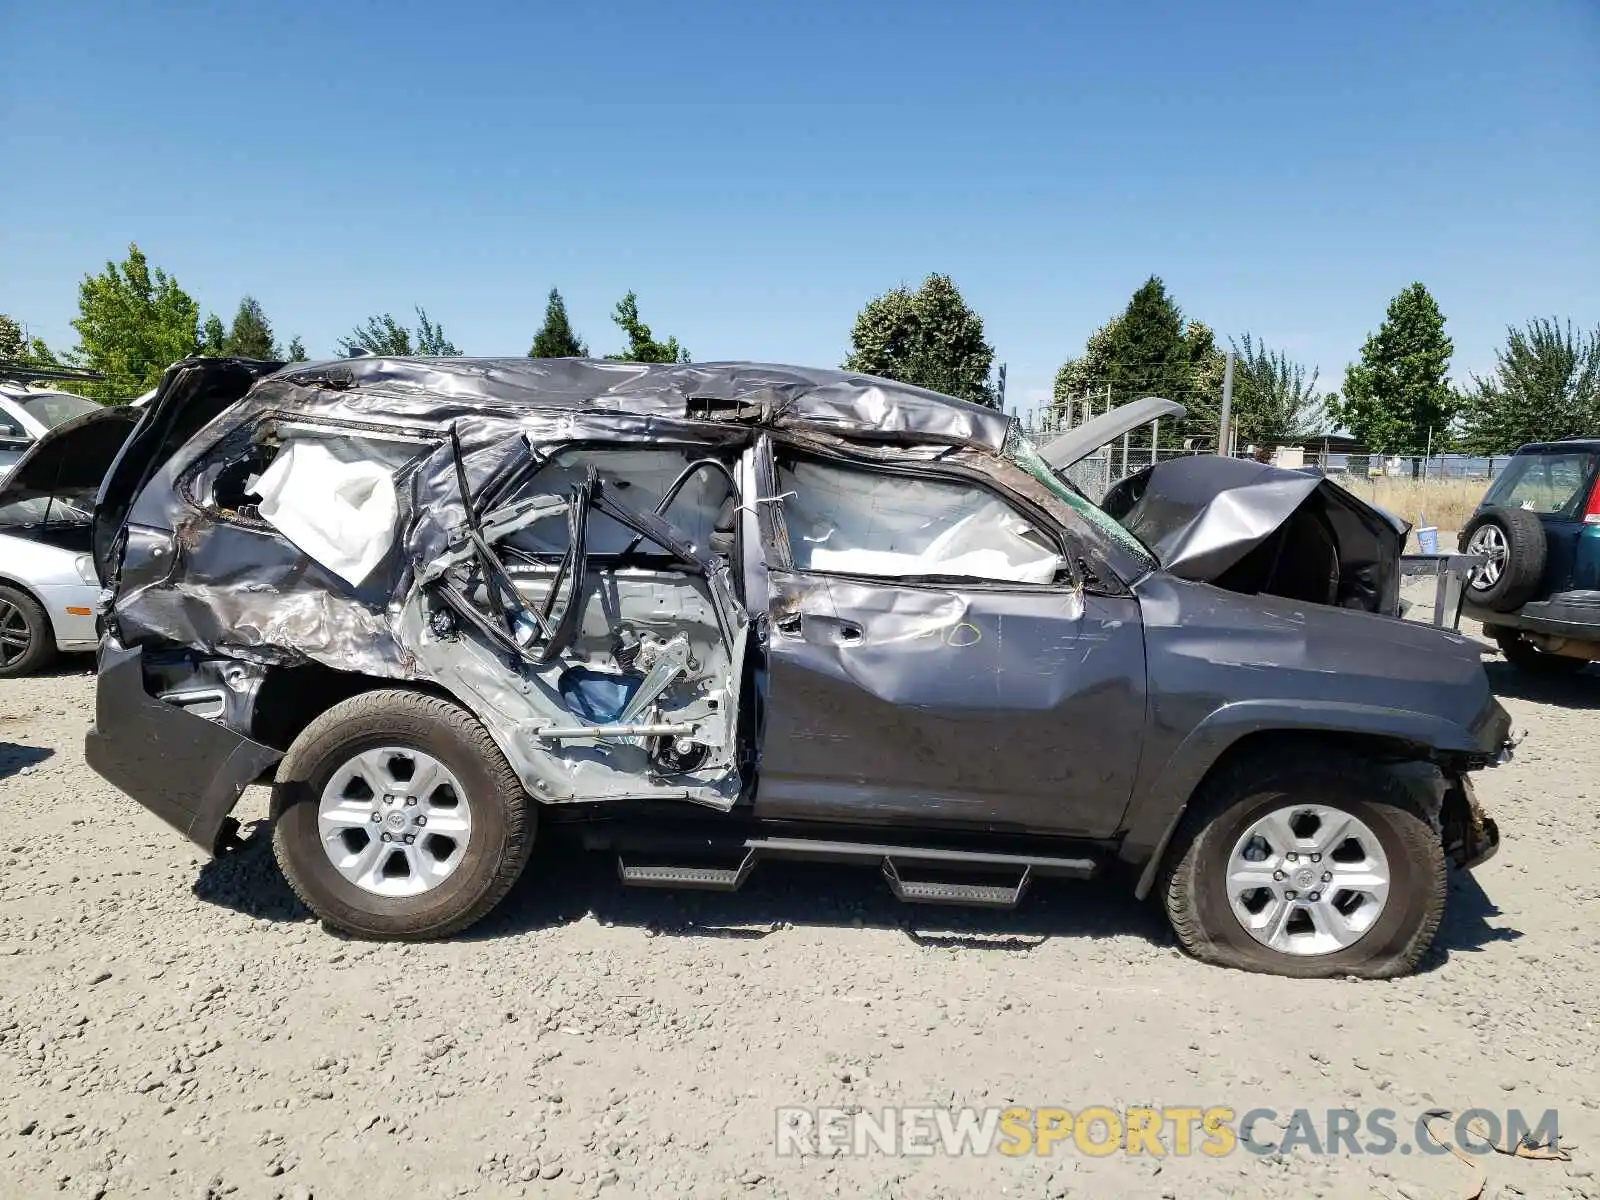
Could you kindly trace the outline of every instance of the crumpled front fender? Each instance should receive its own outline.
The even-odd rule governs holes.
[[[1474,724],[1467,726],[1439,715],[1353,703],[1309,700],[1249,700],[1223,705],[1195,727],[1169,758],[1146,792],[1129,808],[1130,823],[1123,840],[1122,858],[1144,866],[1135,893],[1143,899],[1152,889],[1163,858],[1190,799],[1211,768],[1241,739],[1259,733],[1341,735],[1364,739],[1381,738],[1401,746],[1411,746],[1422,756],[1439,755],[1494,760],[1509,738],[1509,714],[1494,700]]]

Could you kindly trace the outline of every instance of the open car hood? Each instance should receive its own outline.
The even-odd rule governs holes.
[[[1040,456],[1057,473],[1070,467],[1117,438],[1156,419],[1169,418],[1182,419],[1188,412],[1182,404],[1156,397],[1145,397],[1113,409],[1061,434],[1040,448]]]
[[[91,492],[97,488],[141,414],[122,406],[110,406],[67,421],[41,436],[0,480],[0,504],[68,491]]]
[[[1198,455],[1173,459],[1145,469],[1111,487],[1100,506],[1152,550],[1167,573],[1249,594],[1261,593],[1385,613],[1398,611],[1399,561],[1410,524],[1366,502],[1318,474],[1225,457]]]

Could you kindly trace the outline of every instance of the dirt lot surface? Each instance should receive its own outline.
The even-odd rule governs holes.
[[[1492,663],[1494,681],[1529,736],[1513,765],[1480,775],[1479,792],[1502,823],[1503,851],[1473,879],[1456,879],[1438,947],[1420,975],[1394,983],[1296,982],[1209,969],[1180,956],[1160,916],[1115,886],[1041,885],[1018,914],[901,909],[870,870],[766,866],[734,897],[622,890],[607,860],[543,850],[503,908],[470,935],[445,944],[407,946],[352,943],[326,933],[295,903],[261,843],[216,864],[89,772],[79,749],[93,694],[83,663],[0,691],[0,1197],[149,1195],[161,1197],[706,1196],[1460,1196],[1472,1173],[1453,1158],[1410,1155],[1089,1156],[1068,1146],[1049,1157],[775,1157],[775,1108],[787,1105],[1158,1105],[1394,1109],[1402,1145],[1425,1108],[1557,1109],[1571,1164],[1491,1159],[1489,1195],[1597,1196],[1600,1153],[1600,823],[1597,819],[1600,676],[1533,684]],[[260,817],[265,796],[253,790],[245,816]]]

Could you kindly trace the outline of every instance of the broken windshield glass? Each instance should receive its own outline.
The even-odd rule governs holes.
[[[1002,456],[1025,471],[1070,507],[1092,526],[1145,563],[1147,569],[1155,569],[1157,559],[1146,546],[1119,523],[1072,488],[1054,473],[1018,425],[1014,425],[1004,444]]]

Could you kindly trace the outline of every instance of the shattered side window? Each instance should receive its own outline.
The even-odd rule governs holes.
[[[933,480],[807,461],[779,463],[779,485],[793,564],[797,570],[891,578],[961,578],[1004,583],[1049,584],[1055,579],[1062,560],[1053,538],[995,494],[976,484],[949,480]]]
[[[621,502],[641,512],[653,511],[691,464],[710,457],[699,447],[613,448],[568,447],[555,453],[536,473],[523,493],[565,496],[584,480],[590,466]],[[725,472],[706,466],[687,475],[663,517],[703,551],[710,547],[720,519],[731,528],[732,485]],[[567,524],[563,518],[541,520],[507,539],[514,548],[533,555],[561,555],[567,550]],[[636,533],[598,511],[590,516],[585,551],[591,555],[620,554],[638,539]],[[649,543],[647,551],[658,549]]]
[[[1003,457],[1028,473],[1070,507],[1090,525],[1125,549],[1147,562],[1152,569],[1157,561],[1144,544],[1119,523],[1060,479],[1038,453],[1019,427],[1013,426],[1002,452]]]
[[[224,521],[250,526],[269,525],[308,557],[352,585],[360,586],[392,550],[399,513],[398,485],[405,472],[431,450],[431,443],[409,438],[375,436],[354,431],[279,425],[269,421],[250,431],[249,439],[218,447],[203,460],[189,487],[195,502]]]

